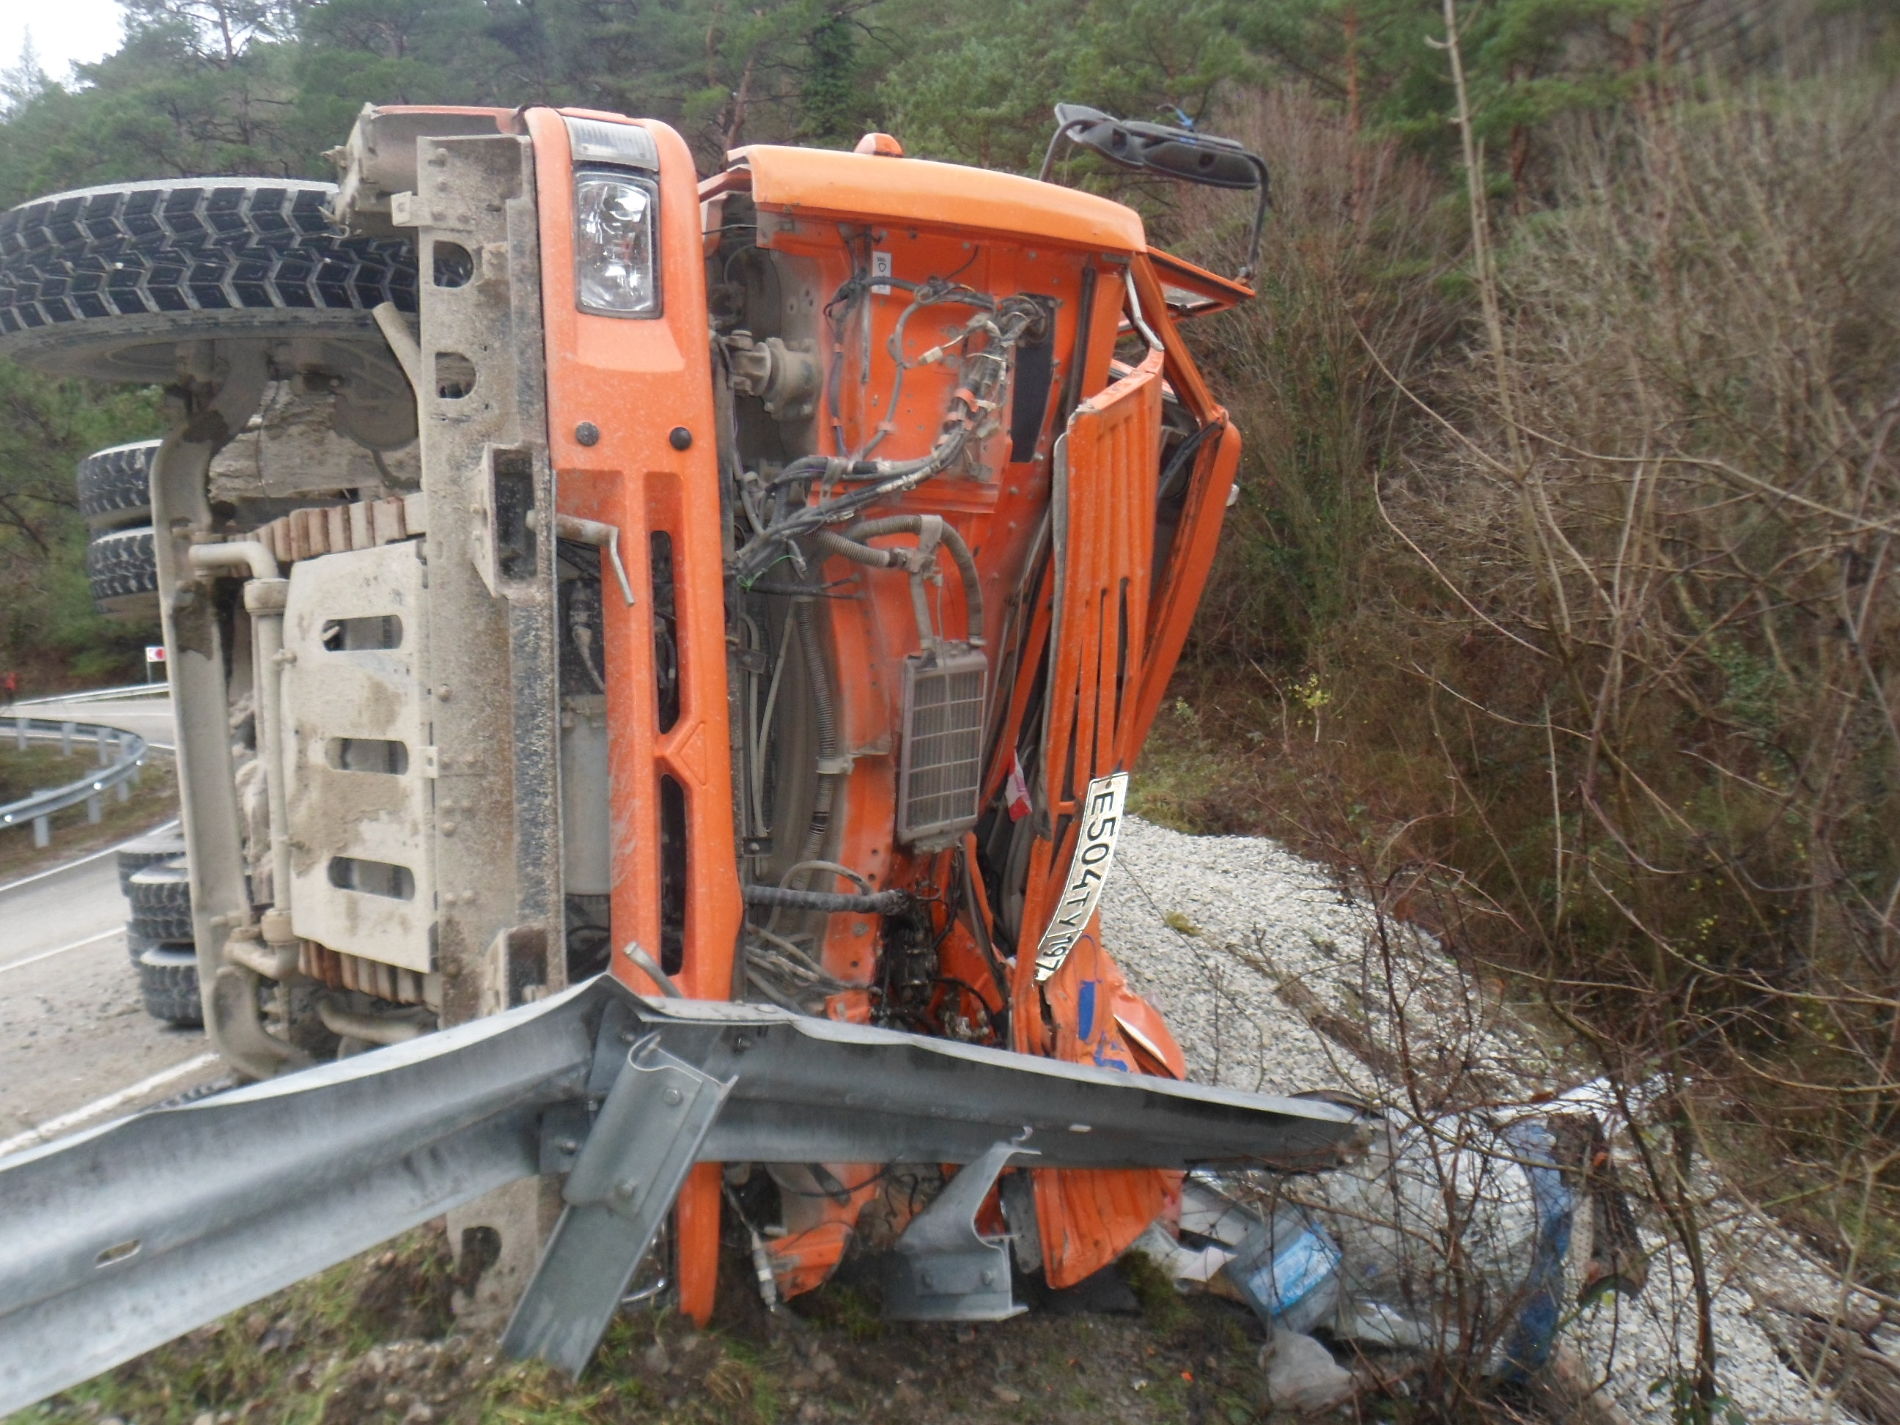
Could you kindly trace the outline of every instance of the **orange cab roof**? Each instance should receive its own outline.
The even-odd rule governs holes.
[[[895,223],[1035,238],[1067,246],[1132,253],[1147,250],[1141,219],[1132,209],[1097,196],[1019,176],[963,166],[901,157],[782,146],[754,145],[730,153],[732,165],[750,169],[753,198],[762,208],[859,220],[869,217]]]

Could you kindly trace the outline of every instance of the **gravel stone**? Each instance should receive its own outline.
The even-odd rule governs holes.
[[[1333,873],[1264,838],[1185,835],[1130,815],[1124,822],[1116,863],[1101,903],[1104,942],[1135,990],[1162,1011],[1196,1080],[1271,1094],[1343,1088],[1372,1103],[1403,1106],[1409,1101],[1396,1078],[1402,1044],[1417,1084],[1474,1088],[1493,1106],[1548,1102],[1554,1095],[1601,1113],[1614,1108],[1586,1064],[1565,1061],[1562,1049],[1511,1013],[1496,991],[1460,968],[1429,933],[1378,914]],[[1774,1343],[1795,1309],[1857,1311],[1878,1320],[1877,1303],[1857,1296],[1761,1213],[1723,1199],[1721,1184],[1709,1182],[1705,1247],[1715,1282],[1715,1329],[1723,1390],[1750,1425],[1855,1421],[1840,1402],[1787,1368]],[[1644,1240],[1653,1253],[1645,1292],[1632,1300],[1612,1295],[1580,1313],[1564,1330],[1603,1392],[1634,1421],[1666,1425],[1675,1419],[1667,1384],[1694,1359],[1694,1298],[1684,1253],[1653,1231]],[[1628,1132],[1607,1112],[1611,1132]]]

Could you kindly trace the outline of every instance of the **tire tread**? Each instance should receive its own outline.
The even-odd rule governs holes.
[[[153,530],[149,527],[111,531],[95,535],[87,547],[86,570],[92,598],[96,608],[103,614],[157,615],[158,574]]]
[[[133,873],[127,880],[126,895],[131,911],[129,924],[131,934],[147,941],[179,943],[193,941],[193,930],[189,880],[183,859],[147,865]]]
[[[202,1027],[203,1019],[195,954],[187,947],[160,943],[147,949],[135,961],[143,1004],[148,1015],[165,1023],[182,1027]]]
[[[95,452],[83,458],[76,467],[75,480],[79,510],[94,531],[104,531],[149,522],[150,506],[149,479],[152,462],[160,441],[153,440],[133,443]]]

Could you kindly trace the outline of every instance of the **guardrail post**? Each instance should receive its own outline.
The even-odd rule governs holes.
[[[36,848],[44,848],[48,846],[50,841],[50,817],[42,815],[33,818],[33,840]]]
[[[28,718],[24,716],[14,718],[15,726],[15,732],[16,750],[22,751],[26,750]]]
[[[97,762],[100,767],[110,765],[109,736],[112,744],[116,744],[116,736],[112,736],[109,729],[102,726],[95,729],[95,741],[97,752]]]
[[[86,799],[87,817],[89,823],[97,824],[101,819],[103,806],[103,797],[96,793]]]
[[[75,724],[69,721],[61,723],[61,757],[70,757],[72,753],[72,743],[75,730]]]

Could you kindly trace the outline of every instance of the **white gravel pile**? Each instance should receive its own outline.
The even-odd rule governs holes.
[[[1492,1104],[1529,1103],[1572,1088],[1590,1076],[1586,1065],[1564,1063],[1562,1046],[1541,1038],[1500,1004],[1494,987],[1472,981],[1425,933],[1377,916],[1324,869],[1263,838],[1189,836],[1130,817],[1125,820],[1114,873],[1102,899],[1104,941],[1135,989],[1161,1011],[1182,1046],[1194,1078],[1267,1093],[1343,1087],[1374,1103],[1400,1107],[1458,1081]],[[1723,1388],[1747,1425],[1855,1420],[1839,1403],[1783,1365],[1774,1341],[1788,1339],[1787,1303],[1808,1302],[1826,1311],[1843,1297],[1838,1283],[1758,1213],[1738,1209],[1711,1221],[1705,1245],[1715,1292],[1715,1330]],[[1665,1425],[1675,1418],[1668,1384],[1694,1359],[1694,1300],[1684,1255],[1657,1235],[1646,1292],[1632,1301],[1612,1295],[1570,1324],[1565,1333],[1609,1398],[1633,1419]]]

